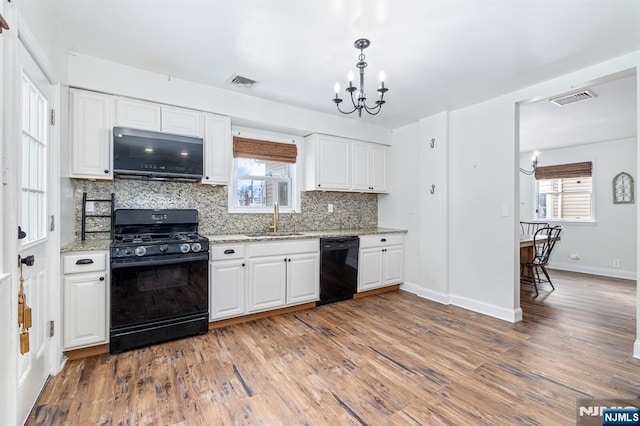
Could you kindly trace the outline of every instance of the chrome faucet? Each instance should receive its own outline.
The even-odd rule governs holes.
[[[273,224],[268,227],[273,230],[273,234],[278,232],[278,220],[279,214],[278,203],[274,202],[273,220]]]

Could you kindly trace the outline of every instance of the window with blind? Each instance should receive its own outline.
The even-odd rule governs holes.
[[[246,136],[244,132],[240,132],[243,136],[234,136],[233,140],[234,174],[229,191],[229,211],[240,213],[271,213],[276,202],[281,213],[294,211],[298,201],[296,195],[296,174],[297,146],[294,139],[286,143],[266,140],[270,135],[256,135]]]
[[[582,162],[542,167],[538,167],[535,172],[536,184],[536,219],[543,220],[590,221],[594,220],[594,207],[592,167],[592,162]]]

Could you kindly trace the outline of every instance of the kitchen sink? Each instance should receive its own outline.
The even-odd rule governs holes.
[[[254,233],[248,233],[244,234],[245,236],[250,237],[269,237],[290,236],[294,236],[303,235],[302,233],[296,232],[256,232]]]

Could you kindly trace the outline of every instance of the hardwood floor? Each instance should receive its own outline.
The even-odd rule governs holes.
[[[538,298],[532,299],[532,288],[524,287],[521,293],[524,321],[513,324],[454,307],[441,305],[401,291],[376,295],[213,330],[208,334],[114,355],[102,355],[68,362],[63,371],[48,382],[27,424],[179,424],[183,425],[244,424],[424,424],[497,424],[556,425],[576,423],[576,400],[583,398],[638,398],[640,394],[640,360],[631,357],[635,335],[635,281],[605,279],[592,276],[554,271],[551,275],[557,290],[549,294],[543,284]]]

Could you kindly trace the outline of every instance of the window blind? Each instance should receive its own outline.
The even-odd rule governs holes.
[[[288,163],[296,163],[297,153],[297,145],[291,144],[251,139],[233,136],[233,154],[234,158],[240,157],[258,159],[268,161],[274,161]]]
[[[537,167],[535,171],[535,177],[537,180],[548,179],[554,179],[578,177],[588,177],[592,176],[592,162],[581,162],[577,163],[572,163],[549,166],[545,166]]]

